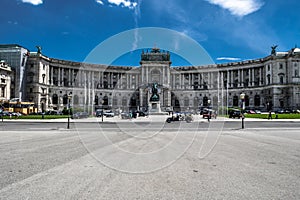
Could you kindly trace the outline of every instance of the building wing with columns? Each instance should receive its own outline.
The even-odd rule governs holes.
[[[68,105],[68,97],[72,97],[71,103],[73,107],[92,113],[98,108],[104,108],[121,111],[138,110],[147,110],[151,93],[151,85],[157,82],[159,94],[159,100],[162,111],[172,110],[177,111],[197,111],[201,107],[211,106],[215,108],[228,107],[237,107],[241,106],[240,94],[245,92],[245,107],[251,109],[275,109],[279,108],[300,109],[300,49],[294,48],[287,52],[278,52],[264,58],[239,62],[201,66],[182,66],[172,67],[170,53],[154,48],[149,51],[141,53],[140,66],[111,66],[69,61],[46,57],[40,53],[30,53],[26,65],[24,99],[35,102],[39,111],[52,110],[61,110]]]

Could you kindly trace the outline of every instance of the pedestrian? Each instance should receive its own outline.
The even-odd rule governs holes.
[[[271,119],[272,119],[272,115],[271,110],[269,111],[268,120]]]
[[[210,120],[212,112],[210,111],[208,111],[208,122],[210,122]]]

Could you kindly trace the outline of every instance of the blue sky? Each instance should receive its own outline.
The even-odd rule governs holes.
[[[110,37],[127,30],[145,27],[158,27],[170,29],[186,35],[197,41],[208,53],[216,63],[244,60],[264,57],[270,54],[272,45],[278,45],[277,51],[286,51],[298,45],[300,48],[300,4],[298,0],[218,0],[75,0],[1,0],[2,9],[0,13],[1,31],[0,44],[18,43],[32,51],[36,51],[35,45],[40,45],[44,54],[50,57],[76,61],[84,61],[86,56],[99,44]],[[139,65],[139,59],[140,49],[119,58],[114,64],[125,65]],[[173,65],[185,65],[184,59],[178,59],[174,56]],[[152,44],[158,47],[160,44]]]

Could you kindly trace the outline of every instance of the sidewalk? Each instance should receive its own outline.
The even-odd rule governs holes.
[[[113,118],[108,118],[104,117],[103,120],[104,123],[111,122],[109,123],[126,122],[165,122],[168,117],[170,117],[170,115],[151,115],[147,117],[141,117],[130,119],[122,119],[118,116],[112,117]],[[4,119],[4,123],[7,122],[22,122],[39,123],[43,122],[44,123],[59,122],[64,123],[62,122],[66,122],[69,120],[67,118],[64,118],[60,119]],[[292,122],[290,121],[296,122],[300,122],[300,119],[271,119],[273,120],[254,118],[247,118],[247,116],[244,120],[245,122],[250,121],[268,121],[270,122],[283,121]],[[99,123],[103,122],[101,117],[89,117],[91,118],[79,119],[70,119],[70,122],[73,123],[79,122],[82,123],[84,122],[89,123],[95,122]],[[210,119],[210,121],[241,121],[241,119],[234,119],[222,117],[217,117],[217,119]],[[205,122],[209,121],[207,119],[203,119],[202,116],[198,115],[193,115],[194,121],[195,122]],[[1,121],[0,119],[0,123],[2,123]]]

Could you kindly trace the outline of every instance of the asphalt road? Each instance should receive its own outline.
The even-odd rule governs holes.
[[[265,121],[259,122],[246,122],[246,129],[240,130],[240,121],[221,122],[179,123],[147,122],[97,123],[72,123],[70,131],[66,129],[66,123],[62,122],[43,123],[39,122],[20,122],[14,121],[1,124],[0,130],[0,199],[173,199],[300,199],[300,127],[298,122]]]
[[[95,124],[98,124],[99,127],[112,130],[117,128],[120,126],[125,127],[132,128],[132,124],[137,125],[140,127],[146,126],[148,128],[150,124],[152,128],[163,127],[164,130],[170,130],[177,131],[179,127],[183,125],[187,128],[186,131],[192,130],[192,131],[200,129],[207,129],[211,126],[218,123],[218,127],[222,126],[222,129],[225,130],[240,129],[242,127],[240,118],[235,120],[227,121],[215,121],[211,120],[209,124],[207,120],[195,121],[186,125],[186,121],[180,122],[165,123],[164,121],[160,122],[129,121],[107,122],[98,122],[94,121],[90,122],[80,121],[70,121],[70,129],[83,128],[87,129],[94,128]],[[56,130],[67,129],[67,120],[63,121],[56,121],[52,122],[34,121],[35,120],[29,121],[7,120],[2,123],[0,121],[0,130],[7,131],[5,130],[16,131],[22,131],[26,130],[31,131]],[[274,129],[278,128],[293,129],[300,129],[300,121],[278,121],[274,120],[266,121],[246,121],[245,119],[244,126],[247,129]],[[90,124],[94,124],[91,128]]]

